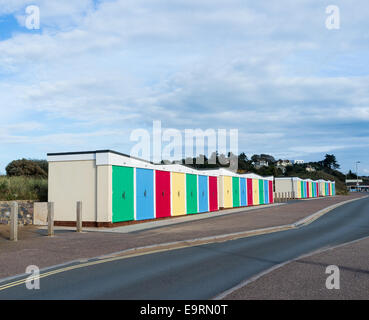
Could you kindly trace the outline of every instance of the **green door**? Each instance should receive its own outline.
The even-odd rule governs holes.
[[[233,203],[233,207],[239,207],[240,205],[240,181],[238,177],[232,177],[232,187]]]
[[[259,180],[259,203],[261,204],[265,204],[264,197],[264,182],[263,180]]]
[[[301,198],[305,198],[305,192],[304,183],[305,182],[301,181]]]
[[[112,197],[113,223],[116,222],[130,221],[134,220],[134,174],[133,168],[127,167],[113,166],[112,169],[113,174],[112,181]]]
[[[197,175],[191,174],[186,174],[186,192],[187,210],[187,214],[193,214],[198,213],[197,202]]]

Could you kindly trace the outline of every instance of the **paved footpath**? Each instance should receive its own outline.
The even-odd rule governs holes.
[[[349,300],[369,300],[369,237],[361,240],[323,251],[312,255],[306,256],[291,262],[260,277],[227,295],[224,299],[233,300],[254,300],[281,299],[286,300],[291,299],[306,300],[338,299]],[[332,265],[339,267],[340,279],[340,289],[334,289],[328,290],[325,285],[327,278],[330,274],[326,274],[326,268]]]
[[[8,226],[0,226],[0,278],[2,278],[24,273],[27,266],[33,264],[43,268],[75,260],[95,257],[132,248],[207,237],[290,224],[300,220],[318,211],[335,204],[364,196],[360,194],[352,194],[348,196],[341,196],[305,201],[293,201],[288,204],[268,207],[259,207],[254,210],[230,211],[227,214],[199,220],[179,223],[168,226],[156,227],[145,230],[137,230],[129,233],[123,232],[98,232],[90,231],[82,233],[77,233],[67,228],[57,230],[54,237],[47,237],[44,229],[30,226],[20,228],[19,242],[11,242],[7,240]]]

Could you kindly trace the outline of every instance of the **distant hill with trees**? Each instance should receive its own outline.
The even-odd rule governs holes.
[[[238,155],[238,173],[255,173],[262,176],[289,177],[298,177],[304,179],[308,179],[317,180],[322,179],[336,182],[336,190],[338,194],[342,194],[347,193],[345,183],[346,175],[339,171],[340,166],[337,161],[336,157],[332,154],[326,154],[323,160],[316,162],[309,162],[302,164],[292,164],[285,167],[284,170],[277,166],[277,161],[273,156],[265,154],[254,155],[249,159],[246,154],[243,152]],[[197,169],[229,167],[230,158],[235,156],[229,152],[226,157],[225,155],[216,153],[212,154],[210,158],[213,163],[209,163],[209,159],[204,155],[191,159],[192,164],[189,164],[188,159],[183,159],[179,162],[181,163]],[[268,165],[257,168],[254,164],[262,161],[266,161]],[[315,171],[307,171],[308,167],[313,169]],[[349,171],[349,175],[353,176],[353,173]]]

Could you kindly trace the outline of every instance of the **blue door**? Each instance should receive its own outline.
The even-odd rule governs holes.
[[[269,204],[269,184],[268,180],[264,180],[264,202],[265,204]]]
[[[241,197],[240,202],[241,206],[247,206],[247,195],[246,184],[246,180],[245,178],[241,178],[240,181],[240,189]]]
[[[208,205],[209,201],[208,194],[208,177],[199,175],[198,178],[198,184],[199,192],[198,190],[199,204],[199,212],[208,212],[209,210]]]
[[[155,219],[154,212],[154,199],[153,176],[153,170],[137,168],[136,171],[136,220]]]

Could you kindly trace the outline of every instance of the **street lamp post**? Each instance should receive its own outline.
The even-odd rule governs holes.
[[[358,169],[358,165],[360,162],[361,161],[357,161],[356,164],[356,168],[357,182],[357,191],[359,191],[359,184]]]

